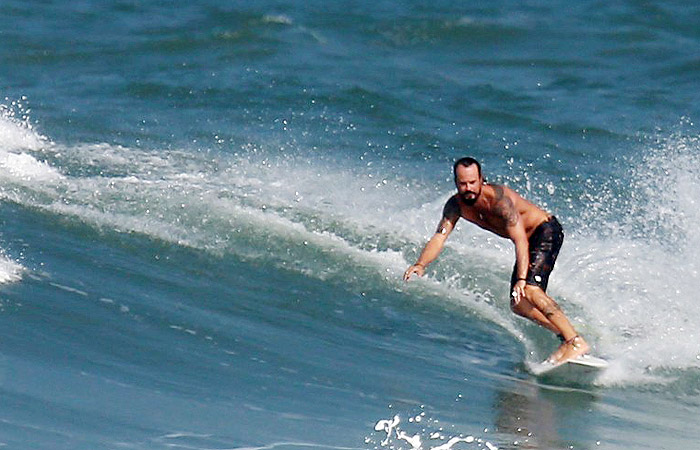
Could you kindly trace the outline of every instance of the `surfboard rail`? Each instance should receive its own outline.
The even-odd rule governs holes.
[[[595,377],[608,367],[609,363],[605,360],[588,354],[586,354],[574,359],[558,364],[554,364],[549,362],[535,363],[530,366],[530,370],[535,376],[542,377],[557,377],[578,379]]]

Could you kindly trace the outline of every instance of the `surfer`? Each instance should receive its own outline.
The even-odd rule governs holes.
[[[557,365],[589,352],[590,348],[586,342],[575,330],[556,302],[546,294],[548,280],[563,241],[563,231],[556,218],[525,199],[508,187],[487,183],[483,178],[480,164],[470,156],[457,160],[453,169],[457,192],[446,203],[436,232],[426,244],[416,262],[405,271],[404,280],[408,281],[414,275],[423,276],[427,266],[437,258],[460,216],[482,228],[512,241],[515,246],[516,260],[510,283],[512,312],[531,320],[556,334],[561,341],[561,345],[546,360]]]

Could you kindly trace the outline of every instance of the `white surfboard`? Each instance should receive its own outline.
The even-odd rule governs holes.
[[[608,367],[608,362],[603,359],[586,354],[574,359],[561,364],[553,364],[548,362],[536,363],[531,365],[531,370],[534,375],[541,378],[556,378],[578,383],[590,383],[604,370]]]

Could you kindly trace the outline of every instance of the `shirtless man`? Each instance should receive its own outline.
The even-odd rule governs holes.
[[[546,360],[554,364],[559,364],[587,353],[590,349],[584,339],[578,335],[556,302],[545,293],[550,273],[553,267],[563,240],[562,228],[556,218],[524,199],[514,191],[504,186],[488,184],[483,180],[480,164],[473,158],[467,157],[459,160],[454,164],[454,176],[457,192],[446,202],[438,229],[425,246],[416,262],[406,270],[403,280],[407,281],[414,275],[423,276],[427,266],[437,258],[447,238],[461,217],[485,229],[510,240],[515,244],[516,261],[511,278],[511,308],[516,314],[531,320],[555,333],[562,340],[561,346]]]

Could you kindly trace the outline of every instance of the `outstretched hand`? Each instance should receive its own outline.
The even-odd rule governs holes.
[[[425,267],[421,264],[415,264],[411,266],[405,271],[403,278],[404,281],[409,281],[412,275],[415,274],[420,277],[424,276],[425,271]]]

